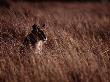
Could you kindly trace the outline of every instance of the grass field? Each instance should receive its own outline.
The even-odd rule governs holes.
[[[51,3],[29,3],[17,2],[16,4],[12,3],[11,2],[10,8],[6,8],[0,7],[0,82],[110,82],[110,4],[86,3]],[[31,28],[31,27],[34,23],[38,25],[46,24],[45,28],[41,28],[45,33],[47,37],[47,42],[43,45],[43,49],[42,52],[37,54],[32,50],[28,48],[25,49],[24,53],[20,54],[20,47],[22,43],[25,36],[30,32]]]

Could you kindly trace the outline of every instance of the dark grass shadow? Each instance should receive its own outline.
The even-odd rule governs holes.
[[[8,0],[0,0],[0,8],[10,8],[10,4]]]
[[[71,71],[67,74],[68,76],[69,82],[81,82],[81,77],[80,73]]]

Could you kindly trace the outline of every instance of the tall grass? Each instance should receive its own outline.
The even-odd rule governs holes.
[[[109,82],[110,80],[110,45],[110,19],[109,4],[107,5],[93,4],[77,4],[79,3],[73,4],[67,4],[51,3],[51,5],[48,4],[50,3],[35,4],[23,3],[15,3],[17,4],[12,4],[10,8],[5,10],[1,8],[0,11],[0,66],[0,82]],[[46,35],[48,40],[47,41],[43,46],[42,52],[40,53],[36,53],[32,50],[28,48],[24,48],[24,53],[20,53],[20,47],[22,44],[24,37],[30,32],[31,26],[35,23],[39,25],[45,23],[46,27],[42,28]]]

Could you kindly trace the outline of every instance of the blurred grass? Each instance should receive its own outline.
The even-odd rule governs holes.
[[[26,3],[19,2],[21,3],[12,4],[9,9],[5,8],[7,9],[0,8],[0,82],[109,82],[110,80],[110,45],[110,6],[109,4],[105,5],[97,4],[89,4],[91,3],[83,4],[77,4],[79,3],[74,4],[68,3],[69,4],[51,3],[52,4],[46,3],[37,4],[39,3],[32,4]],[[23,40],[23,38],[30,32],[31,26],[35,23],[39,25],[45,23],[46,27],[41,29],[45,30],[44,31],[46,35],[48,40],[47,41],[44,45],[43,48],[42,53],[39,54],[35,54],[34,51],[27,48],[23,54],[20,54],[20,50],[19,50]]]

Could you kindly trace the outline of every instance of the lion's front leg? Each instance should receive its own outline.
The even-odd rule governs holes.
[[[35,45],[35,53],[41,53],[43,47],[43,43],[45,42],[41,41],[38,41]]]

